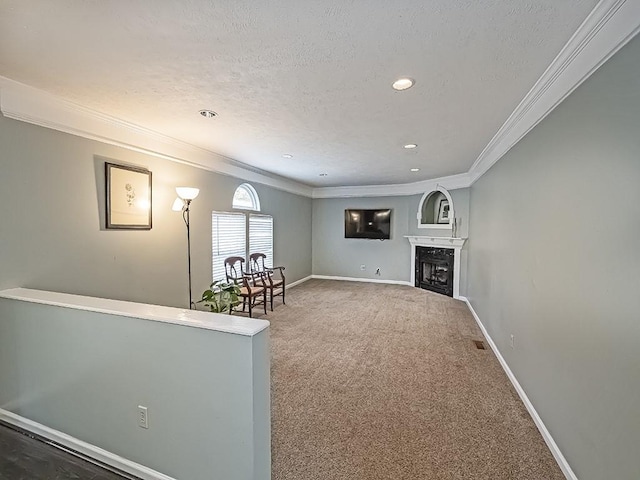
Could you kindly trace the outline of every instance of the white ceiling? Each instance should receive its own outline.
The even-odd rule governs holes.
[[[0,4],[0,74],[84,106],[220,154],[245,164],[313,186],[371,185],[409,183],[465,172],[598,2],[594,0],[490,0],[247,1],[71,0],[3,0]],[[400,75],[417,79],[414,87],[404,92],[393,91],[390,84]],[[220,114],[216,119],[204,119],[197,112],[206,107]],[[404,143],[418,143],[416,150],[403,150]],[[414,166],[422,169],[416,174],[408,170]]]

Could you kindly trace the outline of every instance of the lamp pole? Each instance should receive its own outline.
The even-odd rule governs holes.
[[[191,263],[191,257],[190,234],[190,207],[191,199],[188,199],[183,201],[186,203],[183,209],[183,219],[185,223],[187,230],[188,261],[188,275],[189,297],[189,308],[193,310],[195,306],[192,297],[192,286]]]
[[[187,229],[188,276],[189,294],[189,309],[195,309],[195,304],[192,298],[192,286],[191,263],[190,227],[190,205],[193,199],[197,197],[200,189],[192,187],[176,187],[176,192],[178,197],[174,202],[172,209],[176,211],[182,210],[183,219]]]

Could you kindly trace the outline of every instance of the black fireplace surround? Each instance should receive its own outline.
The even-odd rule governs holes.
[[[415,286],[453,297],[454,249],[416,246],[415,269]]]

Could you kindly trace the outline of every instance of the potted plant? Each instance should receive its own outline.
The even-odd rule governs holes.
[[[203,292],[202,297],[203,298],[196,303],[202,303],[204,306],[209,307],[210,311],[216,313],[231,313],[233,308],[240,303],[239,297],[240,291],[240,287],[234,283],[228,283],[221,281],[213,281],[209,288]]]

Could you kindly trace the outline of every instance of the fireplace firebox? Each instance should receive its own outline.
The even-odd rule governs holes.
[[[416,246],[415,267],[415,286],[453,297],[454,250],[455,249]]]

